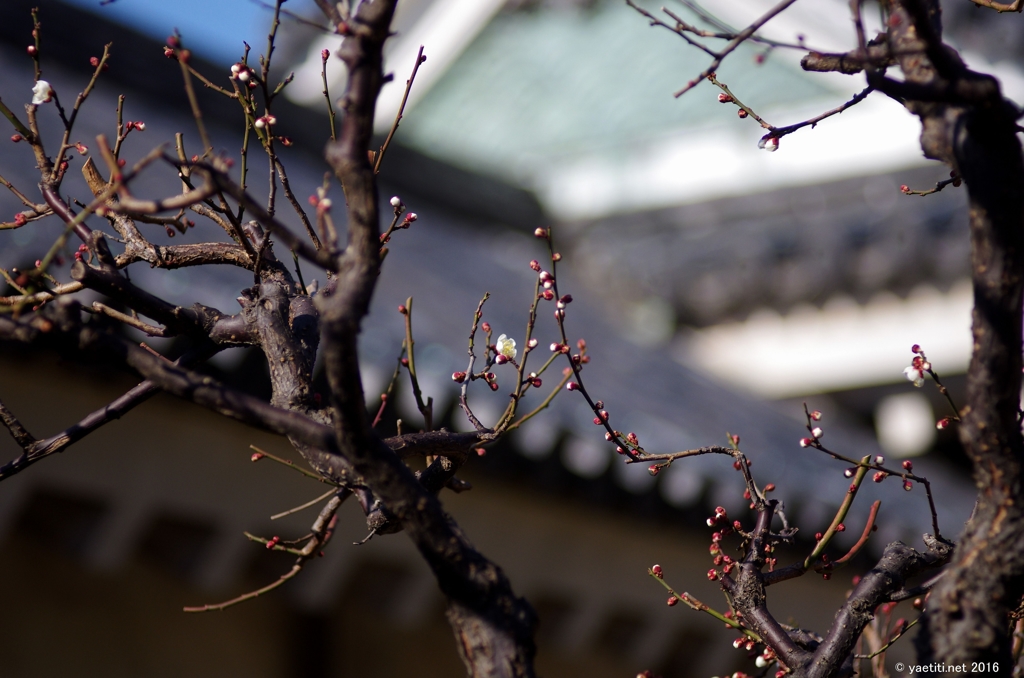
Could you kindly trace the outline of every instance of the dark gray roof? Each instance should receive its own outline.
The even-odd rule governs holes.
[[[839,292],[863,301],[884,290],[904,295],[923,282],[944,289],[970,274],[965,190],[950,187],[929,196],[906,196],[899,193],[901,183],[923,191],[949,175],[938,163],[933,167],[781,190],[570,224],[574,256],[579,258],[591,284],[617,299],[664,298],[675,308],[680,324],[703,326],[742,318],[755,309],[769,307],[783,312],[802,302],[820,305]]]

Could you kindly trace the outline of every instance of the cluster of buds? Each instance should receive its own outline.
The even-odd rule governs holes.
[[[724,524],[728,526],[728,518],[726,509],[721,506],[716,507],[714,515],[708,518],[706,522],[709,527],[714,527],[720,524]]]
[[[776,656],[773,650],[769,647],[765,647],[764,651],[755,659],[755,663],[758,668],[763,668],[768,666],[776,660]]]
[[[240,62],[231,65],[231,77],[243,83],[249,82],[253,71],[246,65]]]
[[[593,422],[596,425],[603,425],[607,422],[609,418],[609,414],[607,410],[601,409],[597,411],[597,416],[594,417]],[[600,407],[604,404],[599,400],[596,407]]]
[[[747,651],[753,651],[756,646],[756,641],[746,636],[741,636],[733,641],[733,647],[737,649],[744,649]]]
[[[125,130],[126,132],[130,131],[134,129],[140,131],[145,131],[146,127],[145,123],[141,121],[127,121],[125,124]]]
[[[264,129],[262,128],[273,126],[277,121],[276,117],[270,114],[268,114],[256,119],[254,122],[254,126],[258,129]]]
[[[88,246],[84,244],[80,244],[77,250],[74,255],[74,258],[79,261],[82,260],[83,256],[88,256]],[[254,455],[253,461],[257,460]]]
[[[270,539],[266,544],[266,548],[269,550],[274,548],[280,541],[280,537],[276,535]]]

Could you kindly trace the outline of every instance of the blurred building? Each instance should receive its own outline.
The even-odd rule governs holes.
[[[848,483],[836,463],[800,448],[802,398],[824,412],[828,442],[851,457],[881,453],[871,428],[887,416],[897,422],[882,443],[896,455],[920,454],[937,445],[955,460],[955,434],[925,439],[942,404],[901,380],[911,343],[921,343],[956,395],[969,350],[966,221],[962,194],[953,189],[922,199],[899,195],[900,183],[923,188],[944,176],[917,160],[915,120],[893,118],[894,103],[872,98],[840,117],[786,138],[775,155],[756,150],[757,126],[717,103],[707,83],[676,101],[670,94],[703,68],[702,55],[617,2],[411,2],[398,18],[378,127],[386,132],[419,43],[428,55],[382,176],[382,199],[396,192],[421,218],[394,238],[361,344],[367,394],[379,393],[389,379],[405,333],[395,307],[413,294],[420,381],[448,426],[464,427],[449,374],[464,367],[463,348],[473,309],[485,289],[493,294],[484,315],[499,334],[523,328],[534,279],[527,262],[543,256],[531,229],[552,222],[565,259],[559,285],[575,296],[566,325],[589,345],[588,389],[605,400],[618,429],[635,431],[649,451],[666,451],[722,442],[727,431],[740,434],[761,482],[775,482],[792,518],[811,533],[829,520]],[[268,516],[313,498],[324,488],[283,468],[248,462],[248,444],[288,454],[280,441],[160,396],[80,444],[0,485],[0,561],[23,585],[4,592],[4,636],[13,640],[12,675],[191,674],[449,676],[461,672],[432,577],[405,538],[396,535],[349,547],[366,535],[358,509],[345,507],[338,536],[323,559],[281,590],[218,615],[186,617],[180,606],[226,599],[275,579],[291,563],[245,541],[240,532],[302,535],[312,514],[269,523]],[[717,504],[746,521],[741,481],[723,458],[695,457],[653,478],[642,465],[625,465],[601,438],[585,405],[563,393],[548,412],[465,470],[476,489],[443,500],[479,548],[500,564],[541,613],[539,669],[544,675],[610,677],[649,667],[668,678],[735,670],[747,660],[708,618],[664,605],[664,591],[645,574],[658,561],[673,585],[717,606],[720,594],[706,580],[708,535],[702,521]],[[148,123],[124,148],[130,162],[182,129],[195,144],[185,98],[169,96],[181,75],[152,40],[53,1],[44,4],[44,73],[65,101],[81,88],[89,57],[113,39],[115,60],[78,121],[82,142],[112,131],[116,94],[127,93],[126,117]],[[36,435],[52,435],[134,384],[129,376],[1,347],[0,397]],[[781,52],[754,66],[759,50],[750,47],[719,77],[767,119],[781,126],[840,104],[856,89],[852,78],[808,76]],[[280,130],[297,142],[283,156],[299,199],[321,184],[324,166],[318,156],[328,130],[318,75],[322,45],[301,26],[288,24],[283,50],[316,70],[298,68],[293,102],[279,102]],[[133,266],[132,280],[162,297],[230,309],[252,276],[237,270],[152,271]],[[890,482],[871,487],[849,522],[860,523],[871,498],[883,499],[881,529],[871,549],[899,537],[916,544],[929,526],[924,495]],[[828,582],[801,579],[772,599],[779,616],[824,632],[849,582],[843,574]],[[24,56],[29,4],[16,0],[0,30],[0,93],[9,104],[31,90],[31,62]],[[971,510],[972,490],[948,459],[933,453],[914,463],[941,495],[940,518],[950,534]],[[61,227],[45,223],[0,234],[0,267],[22,264],[55,238]],[[211,373],[258,394],[268,388],[259,358],[235,349],[215,362]],[[235,103],[199,92],[218,148],[235,149],[242,122]],[[33,188],[31,153],[22,144],[0,153],[0,175],[25,189]],[[799,15],[782,29],[830,50],[838,37]],[[500,414],[504,397],[473,393],[470,401],[484,422]],[[142,194],[176,191],[174,173],[154,173],[135,187]],[[48,652],[33,630],[43,625],[70,639],[67,654]],[[405,392],[394,411],[413,427],[418,418]],[[538,335],[542,347],[555,338],[544,313]],[[744,16],[723,3],[722,20],[739,26]],[[53,134],[59,121],[43,108],[43,127]],[[196,64],[215,79],[227,64]],[[67,190],[84,190],[73,164]],[[1,462],[14,456],[14,444],[3,438]],[[4,193],[0,215],[19,209]],[[194,237],[218,237],[200,223]]]

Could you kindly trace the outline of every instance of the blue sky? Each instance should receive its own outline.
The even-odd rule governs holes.
[[[130,26],[151,37],[162,39],[171,34],[176,27],[181,32],[186,46],[205,58],[221,63],[233,63],[242,53],[242,41],[247,41],[257,54],[264,52],[267,32],[272,15],[271,10],[255,0],[117,0],[101,6],[101,0],[63,0],[68,3],[95,13],[119,24]],[[284,5],[286,9],[306,16],[311,3],[307,0],[292,0]]]

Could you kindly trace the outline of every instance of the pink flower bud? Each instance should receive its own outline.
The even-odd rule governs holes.
[[[546,229],[538,227],[534,232],[535,237],[545,239],[548,237],[548,233]]]
[[[744,119],[749,116],[746,110],[742,108],[738,108],[737,110],[737,114],[740,119]]]
[[[553,262],[557,262],[561,260],[562,259],[562,255],[560,253],[556,252],[552,254],[551,258]]]
[[[765,493],[775,491],[776,487],[774,483],[770,483],[764,486],[763,490]]]
[[[946,417],[941,419],[937,421],[936,426],[937,430],[944,430],[949,426],[951,422],[950,418]]]
[[[13,134],[10,138],[12,142],[17,143],[23,140],[23,136],[20,134]]]
[[[820,411],[816,410],[810,413],[810,418],[814,421],[820,421],[822,417],[822,413]]]
[[[486,333],[490,333],[491,331],[491,327],[489,323],[490,322],[484,321],[481,325],[481,329]]]
[[[669,597],[667,601],[667,605],[670,607],[674,606],[679,602],[677,597],[673,595]]]
[[[329,58],[331,52],[327,49],[323,49],[321,52],[321,57],[322,61],[326,62]]]
[[[886,473],[879,471],[874,474],[873,479],[874,483],[880,483],[886,478]]]
[[[876,465],[880,465],[884,464],[884,456],[880,455],[876,455],[874,459]]]
[[[707,578],[711,581],[715,581],[719,579],[719,574],[716,569],[712,568],[707,572]]]
[[[614,438],[613,434],[607,431],[604,435],[606,441],[612,441]]]
[[[252,453],[251,458],[250,458],[252,462],[256,462],[260,460],[265,457],[265,453],[257,452],[253,454]]]
[[[579,386],[576,382],[569,381],[571,382],[567,383],[566,388],[569,391],[573,391],[578,390]]]
[[[489,385],[492,391],[497,391],[499,387],[498,383],[493,381],[489,383]]]
[[[816,438],[821,438],[823,435],[823,430],[819,427],[814,427],[811,432],[813,437]]]
[[[465,381],[467,374],[461,371],[457,371],[452,373],[452,380],[457,383],[462,383]]]
[[[906,460],[902,462],[902,467],[909,472],[913,470],[913,464],[911,460]]]
[[[402,304],[398,306],[398,312],[401,314],[405,315],[409,312],[408,311],[407,307],[403,304]]]
[[[900,191],[904,194],[909,194],[911,189],[910,189],[908,185],[904,184],[900,186]]]
[[[29,45],[26,50],[29,55],[35,55],[37,51],[37,48],[33,45]]]
[[[734,98],[723,92],[718,94],[717,99],[719,103],[728,103],[733,101]]]
[[[836,532],[840,533],[845,531],[845,526],[842,522],[836,526]]]
[[[921,347],[917,344],[913,344],[911,349],[913,353],[918,354],[921,352]]]
[[[531,269],[537,272],[541,271],[541,267],[538,261],[534,259],[530,261],[529,265]]]
[[[905,480],[903,484],[903,487],[905,491],[911,491],[913,486],[911,481],[909,480]]]
[[[659,564],[655,564],[651,569],[652,573],[659,578],[663,578],[663,572],[662,568]]]
[[[660,472],[662,467],[657,464],[649,466],[648,470],[651,476],[657,476]]]
[[[812,440],[808,438],[802,438],[800,441],[800,446],[805,448],[812,444]]]
[[[847,478],[852,478],[856,471],[856,468],[849,468],[844,471],[844,476]]]
[[[500,365],[508,362],[508,358],[502,354],[499,353],[496,357],[495,359],[495,363]]]

